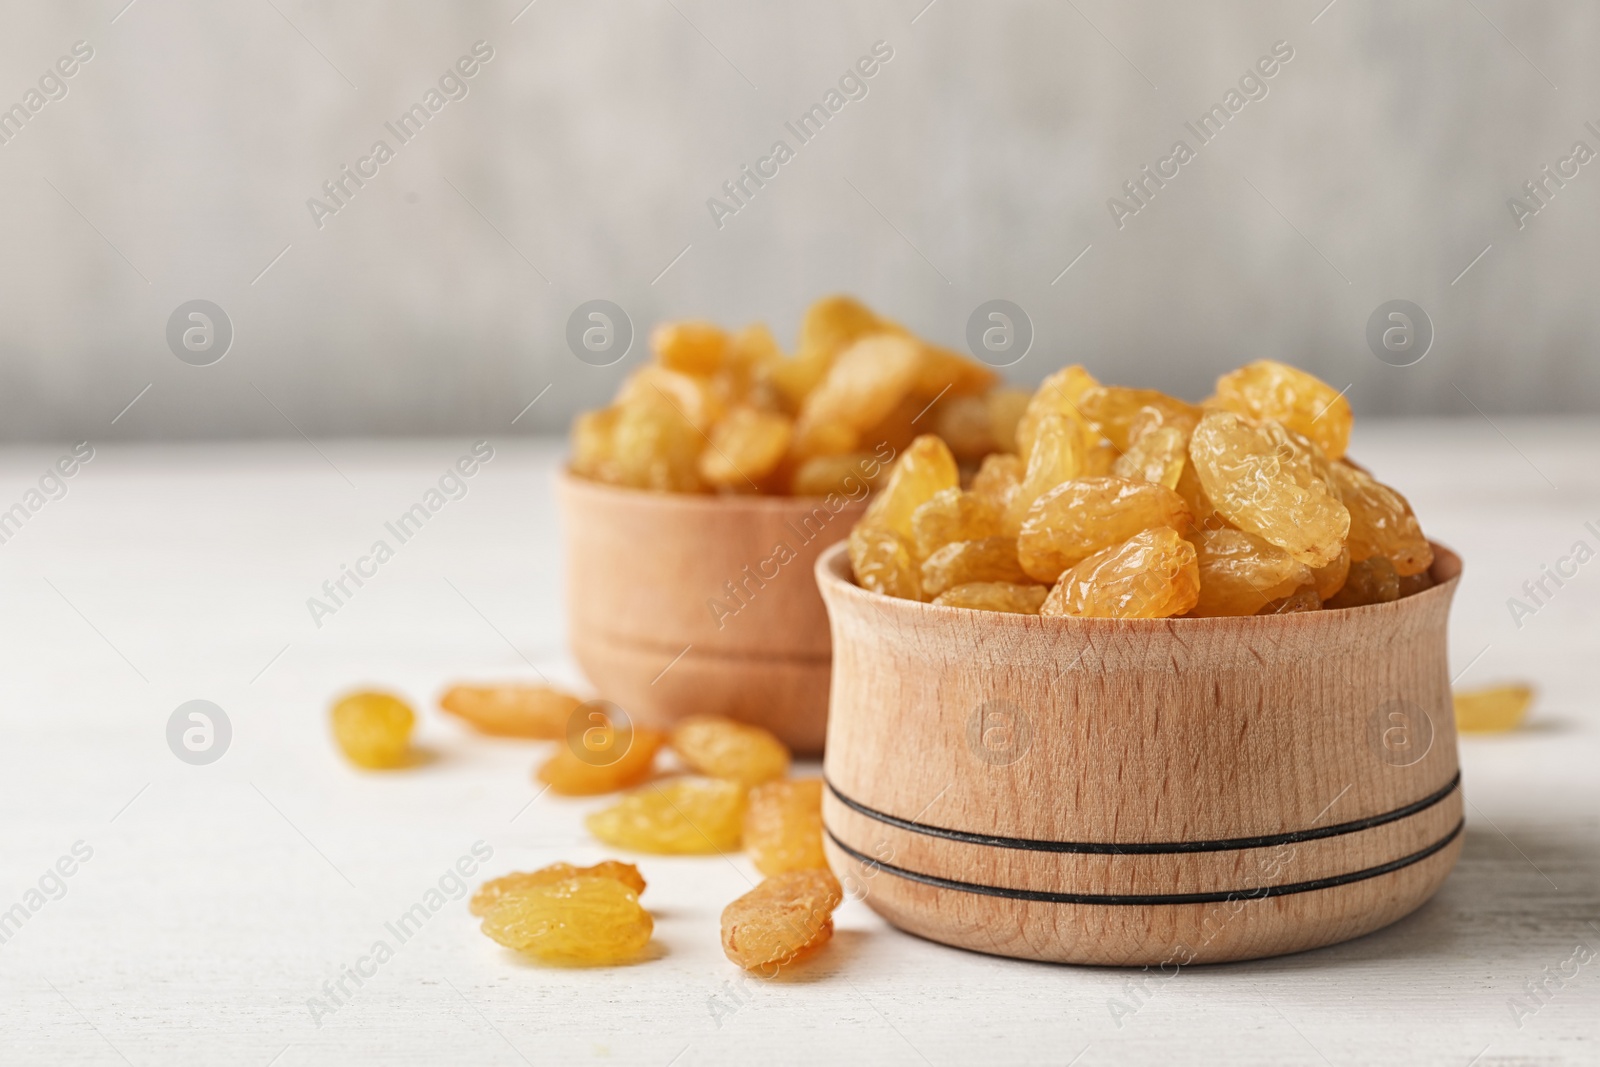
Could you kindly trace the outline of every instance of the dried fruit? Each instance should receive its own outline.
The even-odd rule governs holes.
[[[915,554],[918,559],[925,559],[940,548],[953,542],[999,536],[1001,532],[1001,515],[991,500],[985,496],[953,488],[941,490],[913,512],[911,522]]]
[[[723,949],[728,958],[745,969],[780,967],[812,955],[833,936],[832,912],[844,899],[838,880],[828,870],[802,870],[774,875],[724,908],[721,920]]]
[[[514,872],[488,881],[482,884],[469,902],[469,910],[473,915],[482,916],[506,896],[534,887],[550,885],[576,877],[610,878],[626,886],[637,895],[644,893],[646,883],[636,866],[618,861],[606,860],[589,867],[577,867],[569,863],[559,862],[532,872]]]
[[[1433,587],[1435,583],[1429,571],[1423,571],[1416,574],[1400,577],[1398,583],[1399,596],[1403,598]]]
[[[1190,611],[1198,600],[1200,582],[1195,549],[1170,526],[1142,531],[1124,542],[1092,555],[1063,574],[1042,605],[1039,614],[1131,619],[1169,617]]]
[[[1174,491],[1158,484],[1113,477],[1088,477],[1066,482],[1040,497],[1026,513],[1017,540],[1017,555],[1025,572],[1038,581],[1053,582],[1067,569],[1104,548],[1120,544],[1138,532],[1155,527],[1187,528],[1191,519],[1186,504]]]
[[[1340,589],[1324,603],[1326,608],[1348,608],[1390,602],[1399,598],[1399,578],[1392,563],[1385,556],[1374,556],[1367,559],[1350,563],[1347,579]]]
[[[822,783],[821,779],[796,779],[769,782],[750,791],[743,826],[743,845],[755,866],[763,875],[773,875],[792,870],[823,869],[827,866],[823,851],[821,807]]]
[[[700,774],[740,782],[749,787],[781,777],[788,772],[790,753],[780,740],[767,729],[725,718],[705,716],[686,719],[673,728],[669,743],[688,767]]]
[[[973,495],[987,500],[1003,516],[1010,508],[1011,502],[1018,491],[1025,472],[1025,465],[1017,455],[997,453],[985,457],[971,484],[970,491]]]
[[[537,772],[538,779],[548,784],[553,792],[562,795],[595,795],[613,792],[634,785],[648,777],[653,770],[655,755],[665,739],[661,733],[644,727],[615,727],[608,723],[602,723],[585,731],[578,743],[561,745]]]
[[[1320,472],[1329,465],[1310,442],[1291,433],[1275,422],[1254,422],[1227,411],[1213,411],[1200,421],[1191,438],[1189,451],[1202,488],[1218,512],[1232,524],[1278,546],[1310,567],[1321,567],[1337,558],[1350,527],[1350,513],[1338,499],[1337,490]]]
[[[650,342],[658,362],[669,369],[695,374],[705,375],[713,373],[721,367],[728,351],[728,337],[725,331],[714,324],[701,321],[679,321],[659,324],[651,333]]]
[[[1047,411],[1038,421],[1024,476],[1005,517],[1007,532],[1015,536],[1029,510],[1037,500],[1058,486],[1083,474],[1084,448],[1081,424],[1071,417]]]
[[[1029,583],[1030,578],[1017,560],[1017,540],[1007,537],[991,537],[982,539],[951,542],[938,549],[922,563],[920,571],[922,595],[926,598],[936,597],[955,586],[973,583]]]
[[[1187,538],[1196,550],[1200,581],[1199,598],[1191,614],[1202,617],[1241,616],[1262,613],[1269,602],[1288,596],[1313,579],[1311,570],[1284,551],[1251,534],[1230,528],[1215,530],[1196,530]]]
[[[1351,517],[1347,543],[1352,561],[1360,561],[1375,555],[1387,556],[1401,578],[1426,571],[1432,564],[1433,552],[1408,502],[1399,493],[1377,481],[1364,471],[1344,463],[1334,463],[1331,467],[1334,482]]]
[[[884,488],[874,499],[862,521],[887,528],[909,540],[915,538],[911,520],[915,510],[942,490],[959,487],[959,475],[954,458],[947,446],[936,436],[924,435],[915,439],[894,464]]]
[[[1176,490],[1187,461],[1188,432],[1176,426],[1159,426],[1134,438],[1125,453],[1114,460],[1111,470],[1113,474],[1128,479],[1148,481]]]
[[[977,581],[954,586],[937,595],[932,602],[938,606],[986,610],[1020,614],[1040,614],[1040,609],[1050,590],[1044,585],[1011,583],[1000,581]]]
[[[698,492],[704,488],[698,474],[698,456],[705,442],[705,436],[684,414],[681,408],[665,397],[642,397],[621,406],[612,431],[609,460],[618,484],[657,491]]]
[[[483,915],[482,931],[498,943],[547,961],[571,964],[608,965],[635,958],[650,940],[654,922],[632,888],[611,877],[578,876],[545,885],[533,886],[505,894]]]
[[[1082,366],[1073,365],[1048,375],[1032,397],[1018,423],[1016,432],[1017,452],[1025,462],[1030,459],[1040,423],[1046,415],[1053,414],[1067,418],[1079,429],[1081,449],[1086,449],[1095,444],[1099,436],[1090,429],[1079,407],[1083,394],[1089,389],[1099,384]]]
[[[1288,596],[1272,600],[1256,614],[1264,615],[1296,613],[1321,610],[1323,605],[1314,585],[1309,584],[1301,587]]]
[[[1131,442],[1133,427],[1136,419],[1148,419],[1143,409],[1153,409],[1163,421],[1191,423],[1199,419],[1201,412],[1196,406],[1156,390],[1111,386],[1095,385],[1083,391],[1079,399],[1078,408],[1082,416],[1098,435],[1109,440],[1120,453],[1126,453]]]
[[[862,588],[885,595],[914,600],[922,599],[919,569],[905,540],[891,530],[862,520],[852,530],[848,539],[848,551],[856,581]]]
[[[806,397],[795,424],[795,447],[802,455],[831,454],[853,450],[862,443],[861,434],[883,420],[912,389],[921,365],[922,347],[910,338],[889,334],[870,334],[853,343],[838,356],[817,388]]]
[[[845,453],[843,454],[811,457],[796,469],[788,490],[795,496],[825,496],[834,492],[856,501],[865,496],[887,470],[871,453]]]
[[[509,683],[498,685],[457,685],[446,691],[439,699],[441,709],[466,721],[480,732],[497,736],[554,739],[564,736],[571,714],[583,703],[580,698],[545,685]]]
[[[1344,547],[1333,561],[1321,567],[1312,569],[1313,580],[1319,596],[1325,602],[1335,595],[1344,585],[1347,579],[1350,566],[1350,554],[1348,548]]]
[[[740,782],[704,777],[685,777],[662,783],[655,783],[624,795],[610,807],[589,815],[584,823],[593,835],[608,844],[636,851],[667,854],[699,854],[718,853],[738,849],[748,788]]]
[[[786,416],[749,407],[736,407],[715,424],[711,431],[709,445],[699,456],[698,469],[700,476],[710,485],[721,488],[758,489],[758,483],[774,470],[786,455],[792,435],[792,424]]]
[[[1495,732],[1515,729],[1525,718],[1534,698],[1534,689],[1525,685],[1507,685],[1473,690],[1457,691],[1454,695],[1454,709],[1458,729],[1465,732]]]
[[[1273,420],[1316,443],[1329,459],[1337,460],[1344,455],[1353,422],[1353,411],[1340,392],[1308,373],[1276,361],[1264,360],[1249,364],[1218,378],[1215,402],[1225,409],[1258,420]]]
[[[415,714],[409,705],[396,696],[380,692],[363,691],[350,694],[334,704],[331,710],[332,727],[336,740],[347,758],[356,765],[370,769],[391,769],[404,765],[409,757],[409,738],[415,722]]]

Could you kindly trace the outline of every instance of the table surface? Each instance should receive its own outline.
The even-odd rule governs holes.
[[[39,505],[0,547],[0,723],[0,1061],[92,1064],[601,1063],[954,1063],[1571,1064],[1600,1062],[1600,713],[1594,693],[1600,633],[1600,563],[1587,560],[1529,616],[1506,603],[1581,542],[1600,548],[1600,422],[1482,420],[1363,425],[1352,453],[1409,494],[1429,532],[1468,561],[1451,623],[1452,668],[1464,685],[1528,678],[1542,694],[1525,730],[1462,741],[1468,813],[1461,863],[1434,900],[1394,926],[1343,945],[1273,960],[1186,970],[1131,994],[1131,971],[1032,964],[953,950],[897,932],[857,901],[841,908],[834,945],[813,964],[772,982],[745,979],[720,953],[717,916],[754,874],[745,858],[644,858],[657,937],[645,962],[610,970],[558,970],[520,961],[479,935],[463,901],[448,901],[402,944],[387,926],[441,885],[461,857],[492,849],[487,874],[604,856],[580,825],[597,803],[538,796],[529,775],[544,746],[474,737],[435,711],[433,697],[451,680],[536,677],[583,685],[564,647],[562,560],[550,485],[559,445],[527,437],[492,440],[493,458],[336,611],[314,620],[306,602],[355,561],[473,445],[469,440],[98,446],[54,498],[27,495],[68,446],[0,450],[0,507]],[[330,695],[364,683],[393,688],[416,701],[426,761],[405,773],[357,773],[334,752],[325,727]],[[233,736],[221,760],[191,767],[168,750],[168,718],[193,698],[224,708]],[[384,939],[391,957],[335,1001],[324,991]]]

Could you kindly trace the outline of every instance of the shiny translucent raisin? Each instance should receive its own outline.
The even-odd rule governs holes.
[[[890,529],[863,520],[852,529],[848,539],[848,550],[856,582],[863,588],[884,595],[915,600],[922,599],[919,569],[907,541]]]
[[[993,537],[976,540],[956,541],[942,546],[922,563],[920,572],[923,597],[936,597],[955,586],[978,582],[1027,583],[1031,580],[1018,561],[1016,540],[1009,537]]]
[[[353,763],[366,769],[392,769],[405,765],[409,758],[409,741],[416,717],[410,706],[398,697],[383,692],[357,692],[342,698],[331,709],[332,728],[336,740],[347,758]]]
[[[1017,452],[1025,462],[1030,459],[1040,423],[1046,415],[1054,414],[1068,418],[1079,431],[1081,448],[1085,449],[1095,444],[1099,435],[1090,429],[1079,407],[1083,393],[1099,384],[1083,367],[1073,364],[1046,377],[1027,405],[1016,428]]]
[[[759,786],[750,792],[743,825],[743,846],[757,869],[765,876],[793,870],[818,869],[827,867],[823,851],[821,809],[822,781],[815,778],[773,781]]]
[[[589,815],[584,823],[595,837],[617,847],[643,852],[667,854],[709,854],[739,849],[748,786],[738,782],[704,777],[685,777],[662,783],[655,783],[624,795],[614,805]]]
[[[1114,460],[1111,473],[1121,477],[1155,483],[1176,490],[1187,461],[1188,433],[1176,426],[1158,426],[1135,438],[1125,453]]]
[[[1195,406],[1156,390],[1096,385],[1085,390],[1079,400],[1078,409],[1094,431],[1111,442],[1119,452],[1126,453],[1131,442],[1132,432],[1136,420],[1149,417],[1142,414],[1145,408],[1154,409],[1163,419],[1191,421],[1198,420],[1201,411]]]
[[[498,943],[546,961],[574,965],[608,965],[634,959],[648,943],[653,931],[653,921],[631,888],[612,877],[575,876],[558,882],[530,887],[504,894],[483,916],[482,931]]]
[[[556,739],[564,736],[570,716],[583,702],[580,698],[545,685],[507,683],[498,685],[457,685],[446,691],[439,699],[441,709],[464,720],[481,733],[499,736],[545,739]]]
[[[1495,732],[1515,729],[1527,715],[1535,694],[1531,687],[1524,685],[1506,685],[1474,690],[1456,691],[1453,698],[1457,728],[1465,732]]]
[[[1023,478],[1005,517],[1007,532],[1015,536],[1034,503],[1055,488],[1082,474],[1085,450],[1080,424],[1070,417],[1054,413],[1046,413],[1038,422],[1032,447]]]
[[[1086,477],[1067,482],[1040,497],[1026,513],[1017,542],[1018,557],[1025,572],[1038,581],[1054,582],[1065,570],[1102,549],[1121,543],[1140,531],[1163,525],[1186,530],[1191,519],[1186,505],[1177,493],[1159,484],[1114,477]]]
[[[954,586],[935,596],[933,603],[938,606],[953,607],[1021,614],[1038,614],[1050,590],[1048,586],[997,581],[977,581]]]
[[[882,526],[909,540],[915,538],[911,522],[914,511],[941,490],[959,487],[959,473],[953,456],[947,446],[935,436],[925,434],[915,439],[895,462],[884,488],[877,494],[862,521]]]
[[[1247,365],[1218,378],[1215,401],[1223,408],[1258,420],[1274,420],[1315,442],[1329,459],[1338,459],[1344,455],[1353,422],[1352,409],[1341,393],[1311,374],[1276,361],[1262,360]]]
[[[1312,569],[1313,582],[1321,599],[1325,602],[1337,593],[1344,585],[1348,576],[1350,564],[1350,553],[1347,547],[1343,547],[1333,561],[1323,566]]]
[[[781,777],[787,773],[790,761],[789,749],[767,729],[725,718],[705,716],[688,718],[678,723],[671,732],[670,745],[688,767],[703,775],[740,782],[747,786],[754,786]]]
[[[1312,581],[1312,571],[1283,550],[1251,534],[1230,528],[1213,530],[1194,530],[1187,539],[1195,546],[1200,580],[1199,600],[1190,614],[1204,617],[1257,615],[1269,602],[1288,596]]]
[[[483,916],[505,896],[534,887],[553,884],[575,877],[609,878],[622,883],[638,895],[644,892],[646,883],[636,866],[618,861],[606,860],[593,866],[581,867],[561,862],[530,872],[515,872],[487,881],[481,885],[469,902],[469,911],[476,916]]]
[[[1347,544],[1352,560],[1359,561],[1375,555],[1387,556],[1401,578],[1427,571],[1433,562],[1433,551],[1408,502],[1399,493],[1377,481],[1364,471],[1344,463],[1331,464],[1334,482],[1351,517]]]
[[[745,969],[777,967],[796,962],[817,952],[833,935],[832,912],[844,899],[838,880],[828,870],[802,870],[774,875],[724,908],[721,919],[723,949],[728,958]]]
[[[1090,556],[1063,574],[1041,607],[1040,614],[1129,619],[1140,618],[1161,618],[1184,614],[1193,608],[1199,596],[1199,575],[1194,548],[1169,526],[1142,531],[1128,540]]]
[[[1016,455],[997,453],[985,457],[971,483],[970,492],[974,495],[985,499],[1002,515],[1007,513],[1019,488],[1026,469],[1022,460]]]
[[[1001,532],[1001,514],[988,497],[953,488],[940,491],[914,511],[912,517],[913,546],[917,559],[925,559],[940,548],[953,542],[999,536]]]
[[[1398,583],[1399,596],[1403,598],[1433,587],[1435,583],[1429,571],[1423,571],[1416,574],[1400,577]]]
[[[563,795],[595,795],[618,791],[644,781],[653,772],[655,756],[665,739],[661,732],[634,725],[631,729],[599,727],[586,731],[577,745],[563,743],[537,771],[537,779],[548,784],[553,792]]]
[[[1320,567],[1336,559],[1350,527],[1350,515],[1323,472],[1330,466],[1314,445],[1271,421],[1257,423],[1229,412],[1215,410],[1200,421],[1190,440],[1190,455],[1203,490],[1218,512],[1233,525],[1278,546],[1308,566]]]

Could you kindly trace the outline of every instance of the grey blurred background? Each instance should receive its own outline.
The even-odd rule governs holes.
[[[794,4],[696,0],[517,0],[425,4],[347,0],[109,0],[94,3],[9,3],[0,9],[0,108],[25,108],[0,134],[0,436],[15,440],[451,433],[489,429],[555,433],[580,409],[601,403],[644,354],[644,332],[663,316],[768,322],[788,343],[809,300],[845,290],[933,338],[960,347],[971,310],[992,297],[1020,304],[1037,331],[1031,353],[1005,373],[1023,385],[1075,360],[1107,379],[1203,396],[1217,372],[1266,355],[1309,367],[1349,393],[1359,415],[1600,411],[1599,160],[1585,165],[1520,225],[1507,202],[1583,142],[1600,151],[1600,4],[1503,0],[1114,3],[1091,0],[831,0]],[[564,339],[572,309],[599,297],[624,307],[640,337],[625,360],[604,369],[578,361]],[[1426,359],[1408,368],[1380,363],[1364,339],[1371,312],[1396,297],[1424,307],[1437,333]],[[167,349],[168,316],[196,297],[221,306],[236,334],[220,363],[191,367]],[[809,144],[786,129],[881,40],[894,54]],[[481,40],[494,53],[408,144],[386,129]],[[1219,102],[1280,41],[1294,54],[1208,145],[1184,127]],[[706,202],[782,138],[796,155],[719,229]],[[1197,154],[1119,229],[1107,201],[1183,139]],[[319,226],[306,202],[383,139],[395,154]],[[94,54],[58,83],[50,75],[81,40]]]

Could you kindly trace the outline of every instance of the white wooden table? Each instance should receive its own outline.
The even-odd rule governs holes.
[[[649,960],[616,970],[560,971],[517,961],[479,934],[462,901],[449,901],[402,944],[388,928],[481,841],[490,873],[605,855],[580,829],[594,802],[536,797],[529,775],[542,746],[478,739],[439,716],[431,699],[451,679],[547,676],[580,683],[564,648],[562,565],[549,485],[558,445],[508,437],[454,499],[316,627],[306,604],[415,503],[472,442],[306,442],[148,447],[105,444],[0,547],[0,910],[0,1061],[101,1064],[600,1063],[948,1063],[1575,1064],[1600,1062],[1600,955],[1535,1000],[1524,987],[1560,971],[1580,944],[1600,954],[1600,561],[1589,562],[1518,628],[1505,602],[1582,539],[1600,549],[1600,423],[1476,421],[1362,427],[1354,453],[1410,495],[1431,534],[1460,550],[1468,565],[1453,619],[1452,656],[1464,684],[1527,677],[1543,691],[1528,729],[1462,744],[1469,821],[1461,864],[1434,901],[1396,926],[1342,946],[1281,959],[1184,971],[1134,998],[1129,972],[1036,965],[955,951],[898,933],[857,902],[841,909],[836,943],[817,964],[776,982],[744,981],[719,951],[717,916],[753,874],[745,860],[643,858],[657,934]],[[333,751],[324,723],[330,695],[360,683],[392,687],[416,700],[431,761],[404,774],[357,774]],[[193,698],[216,702],[233,726],[227,753],[209,766],[181,763],[166,743],[168,717]],[[66,447],[0,451],[0,510],[23,497]],[[380,938],[395,949],[381,965],[366,957]],[[344,977],[347,994],[333,1002],[323,986]],[[1112,1002],[1138,1008],[1117,1024]],[[314,1020],[311,997],[333,1008]]]

